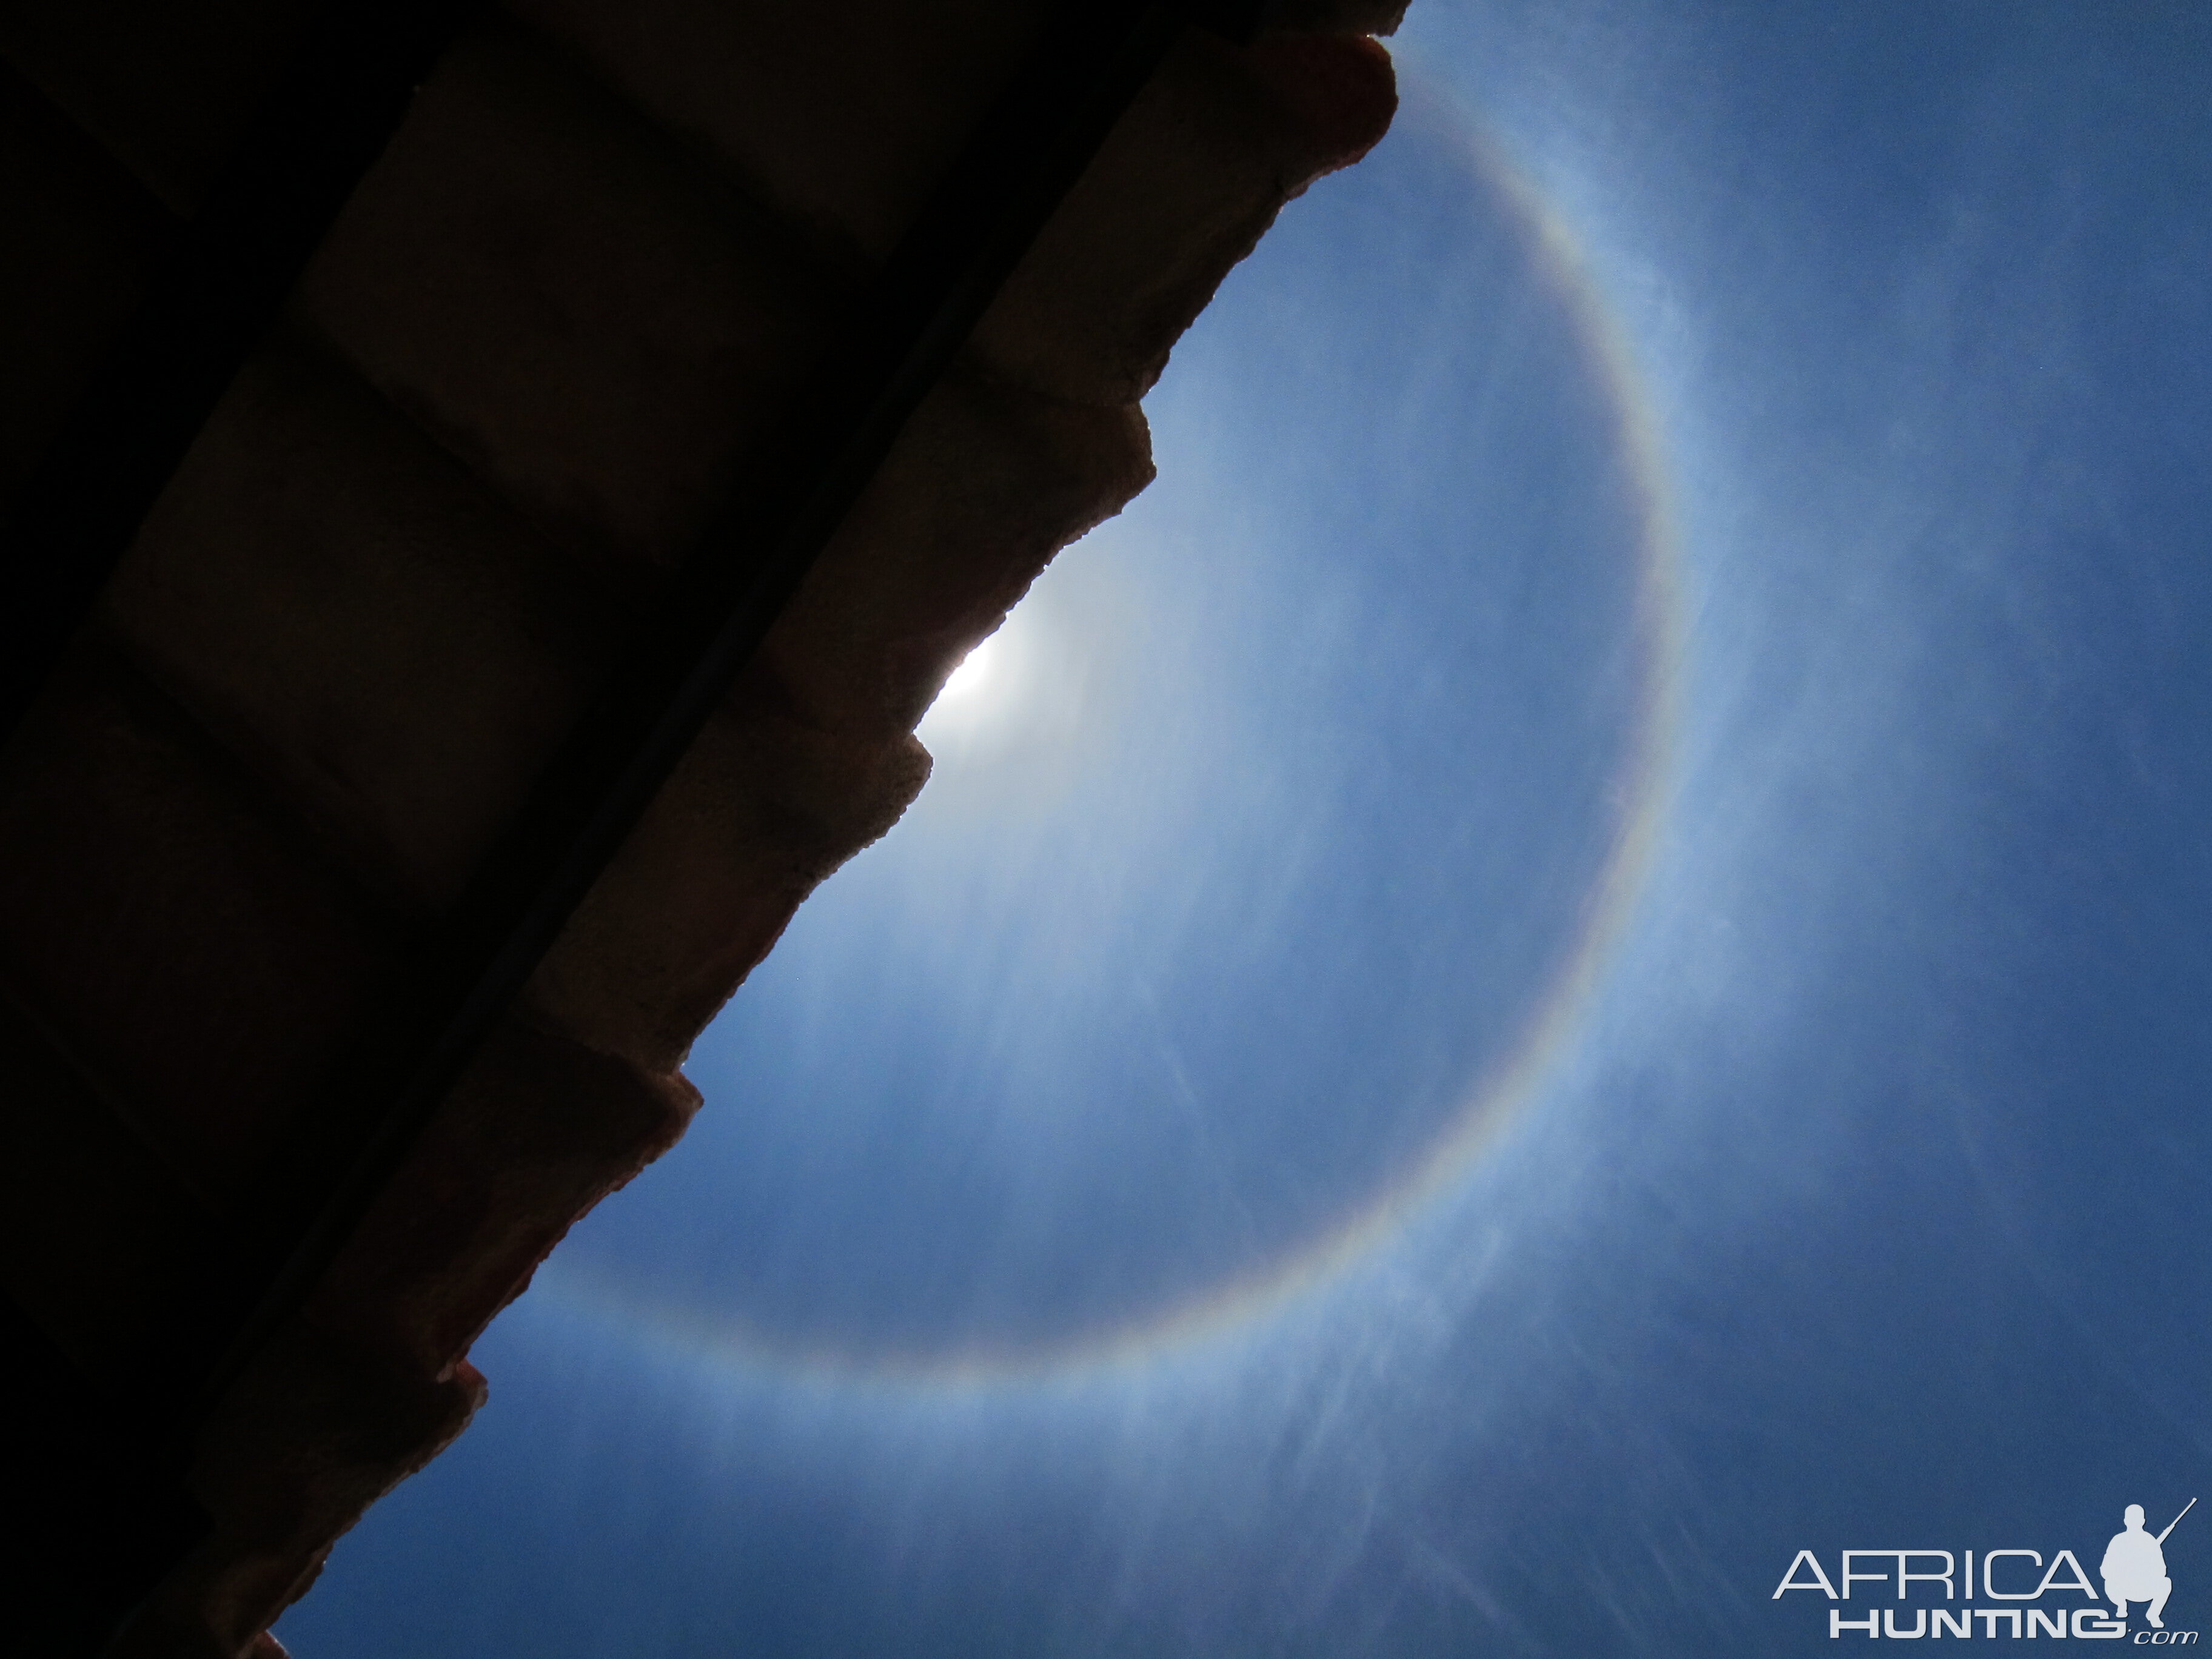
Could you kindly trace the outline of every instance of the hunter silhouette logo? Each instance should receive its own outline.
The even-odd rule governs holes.
[[[2048,1559],[2037,1549],[2008,1548],[1955,1553],[1942,1549],[1856,1549],[1841,1551],[1838,1574],[1832,1579],[1813,1550],[1799,1549],[1772,1596],[1778,1601],[1793,1589],[1814,1592],[1838,1605],[1829,1608],[1829,1638],[1852,1634],[1893,1638],[2036,1637],[2130,1640],[2137,1646],[2195,1645],[2200,1632],[2166,1629],[2163,1615],[2173,1587],[2164,1555],[2164,1543],[2198,1500],[2192,1497],[2164,1529],[2154,1534],[2147,1530],[2142,1504],[2126,1505],[2122,1531],[2112,1535],[2099,1565],[2102,1593],[2092,1583],[2074,1549],[2062,1547]],[[1841,1603],[1879,1598],[1909,1604],[1917,1585],[1921,1606],[1867,1607],[1862,1618],[1849,1617]],[[2087,1606],[2043,1605],[2047,1595],[2077,1595]],[[2130,1631],[2130,1607],[2142,1603],[2147,1627]],[[1971,1607],[1978,1599],[2001,1605]]]
[[[2130,1504],[2124,1513],[2124,1530],[2112,1537],[2103,1557],[2100,1571],[2106,1594],[2122,1620],[2126,1619],[2130,1601],[2148,1601],[2147,1621],[2154,1629],[2164,1629],[2162,1613],[2172,1587],[2163,1558],[2163,1542],[2197,1500],[2192,1498],[2179,1516],[2154,1538],[2144,1531],[2145,1511],[2141,1504]]]

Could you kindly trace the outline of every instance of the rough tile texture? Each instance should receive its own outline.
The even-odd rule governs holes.
[[[108,593],[107,619],[152,678],[273,780],[356,878],[410,914],[431,915],[449,904],[571,720],[616,644],[608,588],[558,556],[507,502],[311,337],[288,331],[246,368],[171,483]]]
[[[834,0],[812,9],[705,0],[512,0],[453,45],[164,495],[70,662],[0,765],[0,1282],[96,1383],[113,1379],[301,1138],[331,1134],[329,1074],[408,939],[453,904],[672,569],[732,514],[859,286],[900,235],[1046,19],[1042,0]],[[678,1070],[694,1036],[766,951],[811,886],[895,821],[927,775],[912,728],[955,661],[1000,621],[1056,548],[1121,507],[1152,476],[1140,398],[1182,330],[1289,198],[1378,138],[1394,103],[1388,58],[1360,33],[1395,23],[1390,4],[1297,0],[1283,30],[1244,50],[1196,37],[1179,46],[908,428],[787,613],[306,1308],[256,1359],[198,1436],[189,1479],[216,1528],[163,1587],[128,1639],[138,1656],[275,1654],[265,1631],[363,1507],[459,1433],[483,1391],[466,1351],[577,1216],[676,1140],[699,1101]],[[137,295],[165,215],[190,211],[281,65],[302,14],[292,0],[2,0],[0,298],[23,367],[0,396],[0,495],[28,471]]]

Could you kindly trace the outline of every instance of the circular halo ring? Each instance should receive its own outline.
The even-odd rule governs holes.
[[[1583,1015],[1622,934],[1651,864],[1671,787],[1685,630],[1680,595],[1678,536],[1658,422],[1622,331],[1595,285],[1581,245],[1561,215],[1504,156],[1454,95],[1425,77],[1412,83],[1409,100],[1443,127],[1463,164],[1518,221],[1537,276],[1563,313],[1604,397],[1614,447],[1635,498],[1636,633],[1640,687],[1622,782],[1626,807],[1612,846],[1584,900],[1582,925],[1510,1047],[1477,1078],[1462,1107],[1407,1170],[1329,1226],[1269,1261],[1132,1319],[1016,1349],[964,1347],[916,1355],[866,1355],[769,1336],[728,1316],[643,1303],[632,1289],[555,1267],[539,1281],[566,1308],[721,1365],[784,1379],[917,1389],[957,1389],[1054,1382],[1134,1365],[1249,1323],[1338,1279],[1460,1182],[1501,1130],[1533,1097]]]

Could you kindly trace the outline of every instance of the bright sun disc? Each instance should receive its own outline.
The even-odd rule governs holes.
[[[967,701],[986,687],[993,677],[994,660],[997,653],[997,640],[995,636],[980,643],[962,660],[945,683],[939,693],[939,702]]]

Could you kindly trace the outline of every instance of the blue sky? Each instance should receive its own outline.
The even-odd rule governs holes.
[[[924,726],[940,769],[906,823],[829,884],[694,1054],[708,1112],[678,1152],[592,1218],[478,1347],[493,1400],[459,1446],[371,1515],[279,1633],[301,1655],[980,1656],[1778,1654],[1826,1648],[1826,1599],[1771,1594],[1799,1548],[2072,1549],[2090,1571],[2132,1501],[2159,1527],[2212,1482],[2204,994],[2212,986],[2212,111],[2201,94],[2212,21],[2188,6],[1417,4],[1398,45],[1408,106],[1382,150],[1298,202],[1188,340],[1152,403],[1161,482],[1047,575],[988,665]],[[2177,1629],[2212,1613],[2212,1516],[2194,1514],[2166,1543]]]

